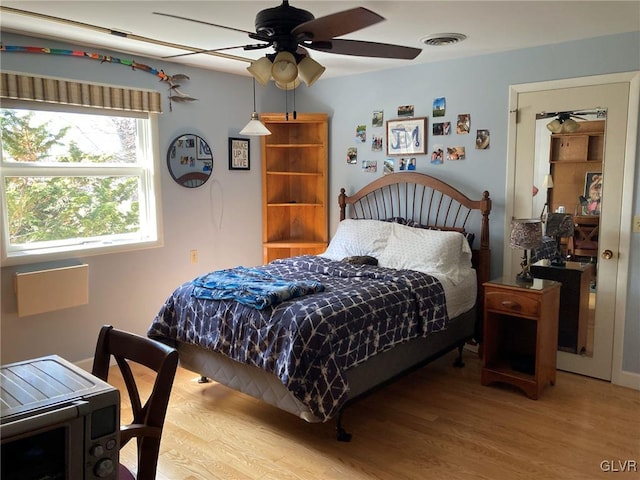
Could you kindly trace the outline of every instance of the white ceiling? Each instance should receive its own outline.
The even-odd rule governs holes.
[[[385,17],[385,21],[345,36],[350,39],[397,44],[422,48],[422,53],[414,60],[390,60],[340,55],[311,51],[312,57],[327,68],[323,78],[363,73],[409,65],[471,56],[640,30],[640,1],[444,1],[326,1],[290,0],[292,6],[309,10],[316,18],[358,6],[365,7]],[[112,35],[99,29],[117,30],[136,36],[198,49],[210,49],[256,43],[244,33],[156,15],[151,12],[160,12],[198,19],[247,31],[255,31],[254,22],[256,13],[262,9],[279,6],[280,0],[258,1],[104,1],[7,1],[3,0],[0,18],[0,30],[27,34],[44,39],[36,46],[47,47],[46,39],[63,40],[78,44],[97,53],[107,49],[120,52],[125,59],[143,56],[157,59],[186,52],[185,50]],[[192,55],[169,60],[203,68],[246,75],[249,62],[273,50],[246,51],[239,48],[225,51],[232,59],[209,54]],[[421,43],[421,38],[436,33],[464,33],[468,39],[456,45],[430,47]],[[80,22],[85,26],[8,11],[5,7]],[[97,31],[89,26],[100,27]]]

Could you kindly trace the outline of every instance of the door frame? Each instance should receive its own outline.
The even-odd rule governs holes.
[[[594,86],[615,83],[629,83],[629,102],[627,112],[627,127],[623,176],[621,214],[618,269],[616,281],[616,306],[614,320],[613,353],[611,379],[612,383],[640,390],[640,373],[623,371],[623,352],[629,269],[630,265],[629,256],[631,240],[631,230],[633,211],[633,201],[640,98],[640,71],[627,72],[513,85],[509,86],[509,113],[507,155],[504,231],[509,232],[514,210],[513,200],[515,196],[517,111],[518,95],[522,93],[587,86]],[[503,275],[510,275],[513,255],[509,248],[503,248]]]

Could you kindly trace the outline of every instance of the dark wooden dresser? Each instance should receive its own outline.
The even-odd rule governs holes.
[[[560,297],[558,344],[558,350],[574,353],[582,353],[586,348],[589,310],[589,297],[591,281],[595,278],[595,267],[593,263],[568,262],[563,266],[544,265],[543,261],[532,264],[530,271],[535,278],[554,280],[562,283]]]

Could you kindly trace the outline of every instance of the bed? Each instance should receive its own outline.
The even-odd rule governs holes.
[[[148,329],[148,336],[177,347],[182,367],[255,397],[310,422],[323,422],[336,418],[339,441],[351,439],[340,423],[344,409],[366,394],[452,350],[459,349],[457,364],[461,366],[462,347],[481,332],[482,282],[489,280],[490,257],[489,236],[491,201],[487,191],[474,201],[453,187],[433,177],[407,171],[383,176],[350,196],[342,188],[338,200],[341,221],[325,253],[280,259],[259,267],[241,267],[208,273],[178,287],[167,299]]]

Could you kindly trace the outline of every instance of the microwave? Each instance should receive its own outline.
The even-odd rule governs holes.
[[[117,389],[60,357],[53,355],[35,359],[3,365],[0,372],[1,392],[0,412],[1,480],[33,480],[37,479],[62,480],[117,479],[119,461],[120,395]]]

